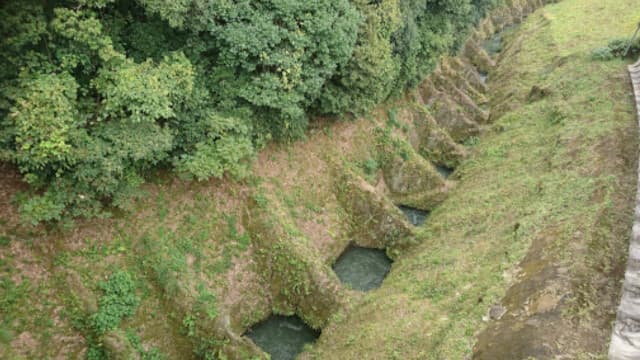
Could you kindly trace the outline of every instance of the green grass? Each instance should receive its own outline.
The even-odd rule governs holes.
[[[564,0],[532,15],[520,29],[507,36],[507,42],[522,44],[504,48],[504,62],[494,75],[493,90],[499,94],[513,94],[511,101],[515,106],[495,123],[490,131],[473,141],[474,156],[456,170],[463,178],[449,198],[432,213],[425,227],[420,230],[421,246],[400,257],[382,288],[372,293],[341,322],[329,326],[316,346],[306,355],[310,358],[462,359],[471,354],[476,332],[484,327],[482,319],[491,305],[500,302],[510,284],[510,274],[531,247],[545,241],[543,250],[553,261],[568,267],[573,281],[582,285],[566,290],[571,305],[565,309],[566,322],[574,327],[575,336],[596,331],[601,337],[594,340],[578,338],[578,343],[592,341],[588,349],[566,349],[567,353],[577,357],[595,348],[595,356],[606,347],[608,329],[591,329],[590,318],[611,318],[612,309],[600,309],[603,296],[599,291],[609,291],[605,297],[616,298],[619,278],[608,277],[610,270],[623,263],[633,195],[636,131],[633,107],[624,61],[593,62],[590,51],[615,38],[631,34],[640,15],[640,10],[635,1]],[[539,101],[526,102],[532,86],[546,86],[551,93]],[[631,158],[628,169],[608,162]],[[596,289],[595,278],[604,280],[605,286]],[[629,155],[619,152],[631,148]]]

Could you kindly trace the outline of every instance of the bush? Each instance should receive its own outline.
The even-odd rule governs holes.
[[[130,274],[124,271],[119,271],[112,274],[107,281],[100,283],[100,287],[103,292],[103,294],[99,301],[99,309],[97,313],[91,315],[90,320],[91,327],[96,335],[101,335],[108,331],[116,329],[124,317],[132,316],[135,312],[139,303],[139,298],[135,295],[136,286]]]
[[[630,58],[640,55],[640,39],[634,41],[630,43],[631,39],[614,39],[609,41],[607,46],[595,49],[592,53],[592,59],[602,61],[607,61],[612,60],[615,58],[622,58],[626,56]]]

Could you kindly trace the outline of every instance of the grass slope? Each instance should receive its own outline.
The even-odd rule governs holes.
[[[535,343],[541,344],[549,337],[549,352],[574,358],[604,355],[619,293],[634,193],[637,132],[624,61],[592,62],[590,52],[610,39],[630,35],[640,15],[636,1],[566,0],[535,12],[507,41],[497,69],[490,77],[494,108],[503,114],[475,148],[475,155],[458,170],[463,179],[448,199],[432,214],[421,233],[423,244],[396,263],[384,286],[366,297],[364,301],[325,329],[317,345],[304,358],[321,359],[461,359],[470,356],[489,307],[502,301],[508,311],[503,320],[515,334],[532,319],[541,321],[535,337],[507,338],[497,321],[486,335],[494,347],[506,348],[501,354],[515,354]],[[534,101],[527,99],[534,85],[546,90],[544,98]],[[549,353],[533,349],[526,356],[550,357]]]

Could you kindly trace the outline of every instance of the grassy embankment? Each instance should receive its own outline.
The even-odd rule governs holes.
[[[553,354],[577,358],[604,355],[617,304],[633,205],[638,136],[625,61],[598,62],[591,59],[591,50],[605,45],[611,39],[630,35],[640,15],[636,1],[566,0],[538,11],[508,38],[497,69],[489,76],[494,124],[475,147],[474,156],[456,171],[463,178],[447,200],[434,211],[419,235],[423,244],[397,262],[382,288],[368,295],[361,305],[325,329],[318,345],[306,355],[315,359],[461,359],[471,354],[476,336],[485,325],[483,319],[492,305],[500,303],[511,285],[515,285],[503,304],[508,311],[501,320],[513,328],[501,329],[498,321],[487,335],[503,359],[536,346],[547,346]],[[529,355],[543,354],[543,350],[531,350]],[[532,323],[531,332],[522,332]]]

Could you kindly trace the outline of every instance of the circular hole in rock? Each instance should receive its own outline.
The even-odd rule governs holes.
[[[411,224],[415,226],[419,226],[424,224],[429,215],[430,212],[401,205],[400,204],[399,208],[406,216]]]
[[[386,254],[385,250],[367,248],[351,245],[341,254],[333,267],[334,271],[342,282],[355,290],[364,291],[368,291],[380,287],[384,279],[387,275],[391,267],[392,261]]]
[[[272,360],[293,360],[301,352],[306,344],[314,342],[319,337],[320,333],[311,328],[301,319],[297,316],[290,316],[272,315],[268,319],[253,326],[245,335],[250,338],[253,342],[269,354]]]

